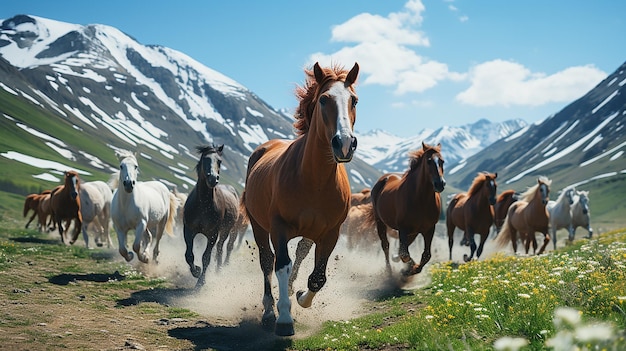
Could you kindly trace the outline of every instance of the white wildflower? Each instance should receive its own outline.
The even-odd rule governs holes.
[[[555,310],[554,314],[554,318],[553,320],[556,327],[558,328],[564,325],[575,326],[579,324],[581,320],[581,312],[575,309],[567,307],[560,307]]]
[[[528,344],[527,340],[523,338],[503,337],[494,342],[494,347],[496,350],[509,351],[516,351]]]

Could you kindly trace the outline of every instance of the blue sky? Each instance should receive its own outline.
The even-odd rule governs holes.
[[[531,124],[557,112],[592,88],[626,61],[626,1],[531,0],[483,1],[455,0],[387,1],[320,0],[311,2],[289,1],[146,1],[22,0],[4,2],[0,8],[0,19],[6,19],[17,14],[29,14],[77,24],[104,24],[118,28],[143,44],[158,44],[178,50],[241,83],[275,108],[295,108],[297,102],[293,93],[295,85],[304,82],[303,69],[318,60],[323,64],[337,62],[350,69],[356,60],[362,66],[357,88],[359,99],[356,129],[361,132],[380,128],[402,137],[415,135],[424,128],[437,128],[444,125],[458,126],[484,118],[495,122],[520,117]]]

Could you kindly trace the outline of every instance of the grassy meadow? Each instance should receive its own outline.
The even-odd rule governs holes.
[[[425,288],[410,290],[398,289],[367,303],[367,314],[349,320],[328,320],[317,330],[309,331],[307,326],[296,323],[296,337],[278,338],[268,331],[246,340],[250,331],[249,320],[234,326],[197,326],[209,317],[171,304],[167,296],[186,292],[167,279],[146,277],[115,257],[100,249],[88,250],[78,245],[68,247],[35,230],[23,229],[24,220],[20,214],[23,197],[1,192],[0,197],[0,276],[5,314],[0,320],[0,342],[10,349],[113,349],[130,348],[137,342],[147,349],[214,350],[242,349],[307,350],[620,350],[626,349],[626,229],[600,233],[593,240],[581,239],[562,249],[540,256],[517,256],[496,254],[490,258],[465,264],[449,262],[431,262],[423,274],[431,274],[431,281]],[[65,322],[58,327],[72,332],[43,332],[47,328],[53,330],[56,318],[45,313],[48,309],[78,320]],[[157,321],[186,320],[185,328]],[[112,321],[123,324],[127,318],[133,323],[113,331]],[[60,285],[59,280],[71,275],[75,279]],[[91,314],[95,317],[87,321],[77,321]],[[99,283],[98,277],[106,277],[109,282]],[[136,296],[152,296],[143,300]],[[88,331],[89,327],[101,332]]]

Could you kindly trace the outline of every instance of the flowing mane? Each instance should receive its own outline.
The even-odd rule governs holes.
[[[318,95],[318,90],[328,82],[333,81],[345,81],[349,72],[339,65],[335,64],[329,68],[322,68],[324,75],[323,84],[318,84],[315,78],[314,71],[311,69],[305,69],[306,78],[304,86],[296,86],[295,94],[299,101],[299,105],[294,115],[296,120],[293,125],[296,130],[297,135],[302,135],[308,132],[312,117],[316,99]],[[352,85],[347,88],[354,92],[354,88]]]
[[[528,188],[525,192],[520,195],[520,200],[527,202],[530,202],[534,197],[538,187],[539,187],[541,183],[545,184],[549,186],[551,184],[551,180],[544,176],[540,176],[538,179],[538,183],[533,186]]]
[[[116,157],[117,155],[118,160],[121,160],[127,157],[131,157],[136,158],[134,153],[130,151],[121,149],[122,150],[116,150],[115,153]]]
[[[479,191],[483,184],[487,179],[488,173],[478,173],[476,177],[474,179],[468,191],[468,197],[470,197],[477,193]]]
[[[409,171],[415,169],[419,165],[423,155],[424,155],[425,151],[424,149],[420,149],[413,151],[409,152],[408,157],[409,155]]]

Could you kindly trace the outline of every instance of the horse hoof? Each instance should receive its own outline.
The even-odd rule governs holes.
[[[281,324],[276,324],[275,329],[275,334],[279,336],[292,336],[295,334],[294,329],[293,323],[286,324],[280,323]]]
[[[393,255],[392,257],[392,261],[395,262],[400,262],[400,260],[401,260],[399,255]]]
[[[267,317],[263,317],[261,323],[263,329],[267,331],[272,332],[275,330],[276,324],[276,318],[274,314],[271,314],[271,315]]]
[[[471,259],[467,254],[464,254],[463,258],[465,262],[469,262]]]
[[[195,266],[190,269],[190,270],[193,277],[198,278],[200,277],[201,272],[201,268],[199,266]]]

